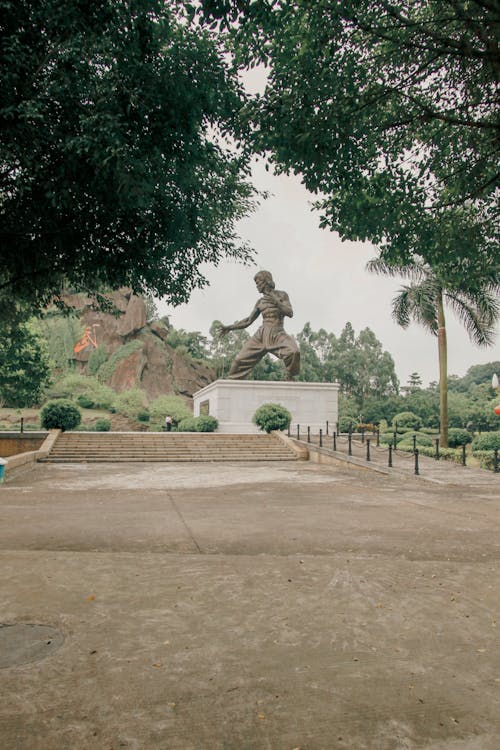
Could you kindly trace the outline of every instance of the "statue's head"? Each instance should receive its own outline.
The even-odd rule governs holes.
[[[271,272],[263,270],[258,272],[254,277],[255,282],[258,290],[260,293],[266,289],[275,289],[275,285]]]

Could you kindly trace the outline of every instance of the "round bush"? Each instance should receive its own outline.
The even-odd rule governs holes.
[[[89,395],[85,394],[81,394],[77,396],[76,400],[79,406],[83,408],[91,409],[95,406],[95,402],[94,401]]]
[[[421,418],[417,415],[409,411],[401,412],[393,417],[392,423],[393,427],[396,423],[398,431],[417,430],[421,427],[422,423]]]
[[[491,431],[493,432],[483,433],[475,437],[472,442],[472,451],[489,451],[500,450],[500,431]]]
[[[101,418],[96,420],[95,425],[95,430],[101,432],[105,432],[109,431],[111,427],[111,423],[109,419],[107,418]]]
[[[197,431],[202,432],[213,432],[217,429],[218,425],[218,421],[215,417],[208,415],[202,415],[196,418],[196,425]]]
[[[284,407],[278,404],[269,403],[263,405],[257,409],[253,417],[253,421],[260,429],[269,433],[274,430],[284,430],[288,428],[292,418],[290,412]]]
[[[182,432],[197,432],[197,419],[194,417],[188,417],[183,419],[178,423],[177,427],[177,431]]]
[[[448,433],[448,447],[453,448],[471,443],[472,437],[470,433],[466,429],[460,428],[449,428]]]
[[[40,413],[41,426],[45,429],[51,429],[72,430],[80,424],[81,420],[81,413],[78,407],[74,403],[67,399],[55,399],[45,404]]]
[[[150,418],[149,412],[145,410],[137,412],[137,420],[141,422],[145,423],[149,422]]]

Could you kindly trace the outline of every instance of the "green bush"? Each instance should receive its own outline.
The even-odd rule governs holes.
[[[90,353],[87,365],[88,373],[91,375],[96,375],[101,366],[107,361],[107,355],[106,350],[103,346],[99,346]]]
[[[435,437],[439,437],[439,429],[432,427],[423,427],[420,429],[420,433],[427,434]]]
[[[166,415],[171,415],[174,427],[182,420],[192,417],[192,410],[186,404],[182,397],[174,395],[162,395],[153,400],[149,407],[150,421],[154,423],[159,423],[163,426]]]
[[[88,400],[88,403],[92,402],[92,407],[87,407],[81,404],[83,408],[100,408],[109,409],[113,404],[116,394],[110,387],[102,384],[94,377],[76,374],[72,373],[67,375],[54,383],[48,391],[48,395],[53,398],[67,398],[77,400],[81,397]]]
[[[379,435],[379,441],[381,445],[389,445],[389,444],[394,442],[394,436],[393,432],[384,432]]]
[[[138,414],[144,411],[147,404],[147,396],[146,392],[138,388],[133,388],[121,393],[116,396],[114,405],[118,413],[128,418],[137,419]]]
[[[95,403],[93,399],[87,394],[79,394],[76,399],[79,406],[83,408],[90,409],[94,407]]]
[[[260,429],[269,433],[274,430],[286,430],[290,424],[292,418],[290,412],[284,407],[278,404],[268,403],[258,408],[253,416],[253,421]]]
[[[471,435],[466,429],[460,428],[449,428],[448,433],[448,445],[450,448],[454,448],[465,445],[471,443],[472,439]]]
[[[357,424],[358,418],[347,415],[345,416],[339,417],[338,424],[338,428],[340,433],[344,433],[349,431],[349,427],[352,426],[352,429],[355,430]]]
[[[472,450],[474,454],[477,451],[488,451],[486,450],[494,451],[495,449],[500,451],[500,431],[491,431],[493,432],[483,433],[475,437],[472,442]]]
[[[150,418],[149,412],[147,410],[143,410],[138,412],[137,417],[136,417],[138,421],[146,423],[149,422]]]
[[[81,413],[76,404],[67,399],[55,399],[45,404],[40,413],[41,424],[43,428],[48,429],[72,430],[80,424],[81,420]]]
[[[462,462],[462,449],[446,448],[439,448],[439,454],[441,459],[452,461],[461,464]]]
[[[111,427],[111,423],[109,419],[107,418],[101,418],[96,420],[94,427],[95,431],[102,432],[100,431],[105,432],[109,431]]]
[[[393,427],[396,423],[398,432],[404,432],[408,430],[419,430],[422,424],[422,421],[420,417],[412,412],[408,411],[404,411],[397,414],[393,417],[392,423]]]
[[[479,460],[480,467],[486,469],[490,470],[494,470],[494,451],[479,450],[474,452],[474,458]]]
[[[413,446],[413,436],[416,435],[417,446],[432,446],[434,443],[433,439],[428,435],[417,432],[408,431],[400,436],[398,439],[398,446],[400,441],[406,443],[411,443]]]
[[[218,425],[218,421],[215,417],[208,415],[202,415],[196,418],[197,426],[197,431],[202,432],[213,432],[217,429]]]
[[[197,419],[194,417],[188,417],[183,419],[178,423],[177,427],[177,431],[182,432],[197,432]]]

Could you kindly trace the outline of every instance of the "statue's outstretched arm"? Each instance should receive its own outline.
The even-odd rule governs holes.
[[[222,326],[219,330],[220,335],[224,335],[232,330],[238,330],[246,328],[252,323],[256,320],[260,313],[259,309],[256,305],[252,311],[249,316],[228,326]]]

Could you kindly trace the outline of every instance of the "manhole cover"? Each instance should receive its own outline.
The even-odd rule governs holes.
[[[10,625],[0,624],[0,668],[12,667],[42,660],[58,649],[64,643],[64,636],[57,628],[48,625],[30,624],[14,624]]]

